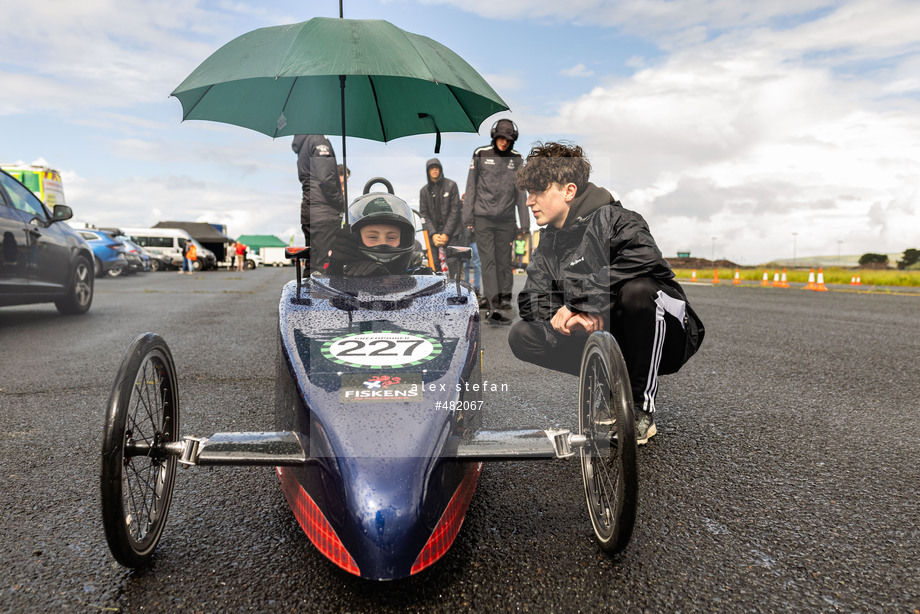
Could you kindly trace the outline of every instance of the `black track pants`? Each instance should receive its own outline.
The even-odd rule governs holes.
[[[686,342],[684,330],[678,317],[682,301],[678,299],[659,298],[659,292],[669,296],[671,289],[651,278],[638,278],[624,283],[609,318],[605,316],[608,329],[617,340],[625,359],[636,409],[648,412],[654,411],[659,374],[674,373],[682,366]],[[583,333],[566,336],[554,331],[548,321],[521,321],[515,323],[509,332],[509,344],[513,352],[519,359],[551,369],[575,375],[579,374],[582,352],[588,336]]]

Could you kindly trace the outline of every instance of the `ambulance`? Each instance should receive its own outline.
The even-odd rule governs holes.
[[[52,211],[56,204],[66,205],[60,173],[45,166],[29,165],[0,165],[1,168],[21,182],[31,191]]]

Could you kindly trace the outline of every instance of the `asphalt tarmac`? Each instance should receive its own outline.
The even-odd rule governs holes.
[[[612,560],[597,550],[587,515],[577,461],[487,463],[460,533],[446,557],[416,577],[389,583],[366,582],[339,570],[311,545],[288,508],[271,468],[196,468],[180,472],[165,534],[150,569],[134,572],[118,566],[107,550],[100,517],[98,475],[104,408],[118,364],[134,336],[147,331],[159,332],[171,346],[179,372],[183,434],[209,435],[219,431],[271,429],[278,295],[292,268],[182,275],[159,273],[97,281],[95,302],[88,316],[61,318],[51,305],[0,309],[0,518],[0,612],[416,612],[429,611],[594,612],[917,612],[920,608],[920,378],[916,374],[920,348],[919,296],[702,284],[685,286],[708,331],[702,350],[680,373],[661,379],[657,436],[639,451],[640,499],[636,530],[627,551]],[[576,379],[518,362],[507,349],[507,327],[484,327],[484,379],[508,384],[508,390],[483,395],[486,427],[575,427]]]

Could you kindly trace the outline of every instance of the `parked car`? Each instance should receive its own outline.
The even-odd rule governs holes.
[[[172,264],[172,260],[167,256],[150,251],[142,246],[138,246],[141,250],[150,260],[150,271],[159,271],[168,270],[175,268]]]
[[[128,254],[133,254],[137,256],[141,263],[140,269],[136,272],[145,272],[152,269],[151,258],[142,247],[138,245],[126,237],[115,234],[113,238],[122,242],[128,250]]]
[[[204,247],[190,236],[187,232],[181,229],[167,228],[120,228],[121,232],[139,245],[149,250],[168,257],[175,268],[181,268],[183,261],[182,253],[187,241],[191,241],[197,246],[197,259],[194,266],[195,270],[217,269],[217,258],[212,251]]]
[[[64,221],[73,218],[72,210],[64,204],[56,204],[52,212],[26,187],[6,172],[0,171],[0,234],[3,238],[0,253],[0,306],[53,302],[60,313],[69,315],[86,313],[90,308],[94,294],[93,253],[87,243]]]
[[[125,274],[130,268],[126,246],[107,233],[92,229],[79,229],[78,234],[87,241],[94,255],[94,268],[96,277],[104,275],[115,277]]]
[[[246,252],[246,258],[244,262],[244,268],[247,270],[251,270],[263,265],[263,259],[259,254],[255,253],[251,250]]]

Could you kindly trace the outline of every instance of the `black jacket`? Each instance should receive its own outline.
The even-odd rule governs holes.
[[[443,176],[443,169],[438,159],[433,157],[426,165],[426,178],[429,170],[432,166],[436,166],[442,171],[437,183],[432,183],[429,179],[424,187],[420,191],[420,213],[424,221],[423,225],[430,237],[434,234],[448,234],[450,246],[461,242],[462,220],[462,206],[457,183]]]
[[[642,216],[621,206],[608,191],[589,183],[584,193],[576,197],[561,229],[548,226],[542,230],[539,244],[531,258],[524,287],[518,298],[520,316],[527,321],[549,321],[563,304],[573,312],[608,313],[617,301],[620,286],[629,280],[641,277],[652,277],[673,290],[673,294],[687,303],[687,318],[684,323],[688,338],[688,359],[703,339],[704,327],[690,306],[683,289],[674,279],[674,274],[658,248]]]
[[[526,202],[526,194],[515,187],[515,174],[523,162],[521,155],[511,147],[505,152],[499,151],[494,145],[494,139],[492,144],[476,149],[473,154],[467,179],[463,210],[463,224],[472,226],[474,216],[483,216],[502,221],[515,222],[515,207],[520,219],[520,228],[529,232],[530,224],[530,217]]]
[[[336,158],[330,142],[324,135],[296,135],[292,142],[292,149],[298,156],[298,175],[301,182],[303,193],[301,211],[301,225],[309,225],[311,220],[318,222],[334,220],[340,220],[345,208],[344,196],[338,174]]]

